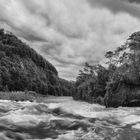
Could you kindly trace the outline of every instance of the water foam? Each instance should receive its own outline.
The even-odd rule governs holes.
[[[79,101],[75,101],[69,97],[52,97],[47,99],[46,99],[44,103],[30,102],[22,102],[4,101],[0,100],[0,113],[1,111],[0,120],[0,127],[4,127],[7,129],[13,130],[13,126],[19,128],[26,128],[25,139],[39,140],[41,138],[32,137],[33,132],[28,133],[27,131],[29,128],[36,129],[42,127],[40,130],[42,134],[46,129],[46,132],[50,131],[48,136],[44,134],[44,140],[50,140],[54,139],[61,140],[76,140],[83,138],[82,140],[90,139],[96,139],[98,136],[98,140],[103,139],[106,134],[112,135],[112,131],[117,134],[121,130],[122,132],[125,126],[128,130],[127,125],[131,125],[133,130],[134,129],[140,130],[140,108],[125,108],[121,107],[116,109],[114,108],[110,108],[108,109],[103,106],[95,104],[91,104],[84,102]],[[1,131],[0,137],[7,137]],[[49,137],[54,134],[55,132],[57,136],[53,138]],[[89,127],[88,132],[85,128]]]

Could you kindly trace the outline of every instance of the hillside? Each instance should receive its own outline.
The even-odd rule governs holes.
[[[77,92],[73,95],[74,99],[78,99],[87,101],[93,103],[97,103],[105,105],[106,107],[133,106],[140,106],[140,31],[132,34],[126,41],[123,45],[119,47],[114,51],[110,51],[106,52],[105,56],[107,61],[108,68],[106,67],[101,66],[100,64],[90,65],[87,63],[85,63],[85,66],[82,71],[81,69],[78,76],[77,77],[76,86],[76,90]]]
[[[55,67],[40,55],[34,50],[24,43],[14,35],[11,33],[5,32],[2,28],[0,31],[0,91],[21,91],[28,90],[35,91],[42,94],[47,95],[47,94],[52,95],[71,95],[69,86],[72,84],[69,81],[61,83],[62,80],[58,77],[58,73]]]

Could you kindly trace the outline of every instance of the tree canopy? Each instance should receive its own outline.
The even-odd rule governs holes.
[[[129,37],[124,44],[118,47],[113,51],[107,51],[105,54],[105,59],[107,60],[106,65],[107,63],[108,67],[105,67],[99,64],[93,65],[91,66],[90,64],[86,63],[83,69],[79,71],[79,75],[77,76],[76,87],[77,92],[75,96],[74,97],[75,99],[79,99],[86,100],[90,102],[101,102],[99,103],[104,104],[107,106],[113,106],[115,107],[121,105],[126,105],[130,104],[132,100],[140,100],[140,94],[139,96],[140,90],[140,31],[136,32],[129,36]]]
[[[40,55],[34,50],[27,45],[27,44],[23,42],[10,32],[6,32],[4,29],[0,29],[0,91],[6,91],[4,90],[15,91],[20,91],[29,90],[46,95],[48,94],[53,95],[61,95],[65,94],[66,95],[70,95],[72,91],[68,90],[70,85],[68,81],[61,82],[60,78],[58,77],[58,73],[55,67]]]

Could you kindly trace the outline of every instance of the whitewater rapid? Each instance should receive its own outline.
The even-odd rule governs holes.
[[[140,140],[140,108],[126,108],[122,107],[118,108],[106,108],[103,106],[95,104],[91,104],[84,102],[79,101],[75,101],[70,97],[47,97],[42,103],[32,102],[16,102],[12,101],[0,100],[0,140]]]

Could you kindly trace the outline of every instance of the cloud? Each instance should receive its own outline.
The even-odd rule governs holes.
[[[140,3],[140,1],[138,0],[128,0],[129,2],[134,3]]]
[[[140,22],[138,13],[140,13],[139,6],[134,3],[133,4],[125,0],[122,1],[118,0],[53,0],[5,0],[0,0],[0,25],[8,29],[29,43],[31,47],[35,49],[41,54],[48,60],[56,66],[59,72],[60,77],[70,79],[74,79],[78,73],[78,71],[86,61],[92,64],[97,63],[103,59],[104,53],[108,50],[112,50],[123,43],[131,33],[139,30]]]
[[[137,4],[139,0],[88,0],[90,4],[94,7],[100,7],[98,8],[104,7],[110,10],[114,13],[116,14],[117,13],[123,13],[121,12],[125,13],[124,12],[129,14],[135,17],[136,17],[140,18],[140,13],[139,15],[140,11],[140,5],[136,4],[137,1]]]

